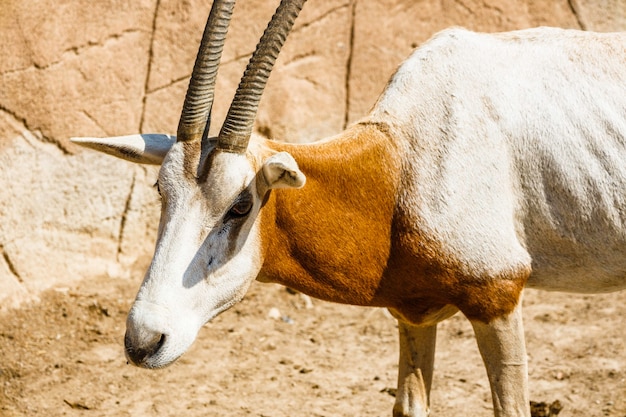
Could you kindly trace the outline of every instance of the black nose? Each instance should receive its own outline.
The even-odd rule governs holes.
[[[146,338],[132,338],[127,330],[124,340],[126,356],[129,361],[135,365],[146,367],[146,361],[157,354],[164,344],[166,340],[166,334],[159,334],[155,333]]]

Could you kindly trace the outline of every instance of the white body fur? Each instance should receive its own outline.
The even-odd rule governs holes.
[[[626,288],[626,34],[593,34],[549,28],[539,28],[503,34],[480,34],[458,29],[444,31],[412,55],[397,71],[369,117],[373,121],[387,123],[408,142],[402,204],[413,209],[416,217],[456,254],[463,254],[470,270],[499,268],[504,259],[518,258],[523,262],[531,257],[532,271],[527,286],[536,288],[589,293]]]

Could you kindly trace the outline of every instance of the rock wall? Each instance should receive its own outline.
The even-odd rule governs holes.
[[[68,142],[70,136],[102,136],[152,132],[174,133],[197,47],[210,6],[210,0],[3,0],[0,6],[0,246],[0,305],[5,308],[36,296],[37,292],[54,285],[67,285],[86,276],[123,277],[151,255],[159,215],[158,198],[152,187],[156,177],[156,168],[138,166],[77,148]],[[545,25],[603,31],[626,30],[626,0],[310,0],[303,10],[278,61],[261,104],[256,128],[262,134],[294,142],[305,142],[332,135],[365,114],[373,104],[393,71],[411,51],[441,29],[455,25],[482,31],[498,31]],[[218,129],[247,61],[278,1],[240,0],[235,9],[217,85],[212,130]]]

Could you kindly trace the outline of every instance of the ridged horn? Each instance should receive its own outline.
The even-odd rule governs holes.
[[[177,141],[183,141],[198,140],[209,127],[211,109],[213,104],[215,83],[220,60],[234,6],[236,0],[214,0],[205,28],[190,80],[183,107],[177,133]]]
[[[239,85],[223,126],[219,134],[217,147],[222,150],[238,153],[244,153],[247,147],[262,94],[276,59],[296,19],[306,0],[282,0],[261,38],[249,62]]]

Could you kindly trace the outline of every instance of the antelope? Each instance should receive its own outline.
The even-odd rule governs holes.
[[[280,50],[305,0],[282,0],[250,60],[218,137],[208,137],[214,83],[235,0],[214,0],[191,77],[176,137],[156,133],[112,138],[75,138],[74,142],[138,163],[161,164],[157,185],[163,202],[154,256],[128,315],[124,344],[128,361],[143,368],[160,368],[171,364],[192,345],[201,326],[242,299],[252,281],[277,282],[326,301],[387,308],[398,321],[400,346],[398,388],[393,416],[422,417],[429,415],[437,323],[460,311],[470,320],[488,374],[495,417],[530,416],[526,353],[520,303],[524,287],[592,294],[625,289],[626,283],[626,35],[543,28],[492,34],[476,33],[458,28],[442,31],[414,52],[394,73],[369,115],[332,138],[309,144],[288,144],[251,135],[261,94]]]

